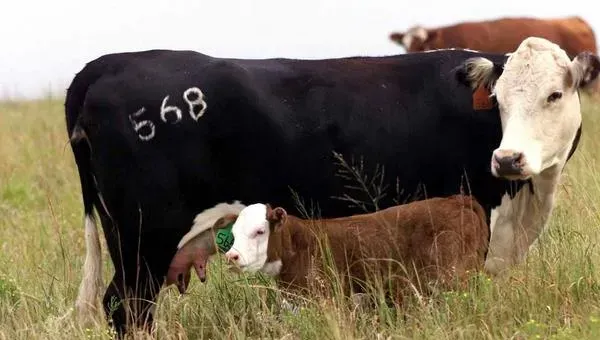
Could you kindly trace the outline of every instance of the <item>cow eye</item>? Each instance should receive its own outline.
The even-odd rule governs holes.
[[[553,92],[549,97],[548,95],[547,102],[551,103],[561,98],[562,96],[562,92],[556,91],[557,92]]]
[[[260,229],[256,231],[256,235],[263,235],[264,234],[264,230]]]

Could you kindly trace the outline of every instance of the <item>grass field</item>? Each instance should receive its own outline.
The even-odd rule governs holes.
[[[581,145],[564,174],[557,206],[549,227],[524,264],[514,269],[505,277],[492,280],[482,276],[473,278],[473,284],[465,291],[446,292],[424,302],[410,302],[399,312],[383,305],[364,311],[355,310],[350,303],[341,299],[316,299],[296,314],[275,311],[280,294],[267,288],[272,282],[256,276],[241,277],[226,273],[217,262],[209,268],[208,283],[202,284],[194,278],[188,295],[180,297],[173,286],[160,294],[154,331],[159,339],[231,339],[256,338],[323,339],[600,339],[600,250],[598,246],[600,222],[600,108],[584,100],[584,127]],[[48,100],[0,103],[0,339],[104,339],[112,337],[107,327],[81,328],[68,311],[73,306],[80,280],[80,271],[85,252],[79,182],[65,132],[62,101]],[[112,270],[103,242],[105,281],[111,276]]]

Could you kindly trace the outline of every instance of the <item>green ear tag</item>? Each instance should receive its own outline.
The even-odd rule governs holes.
[[[224,253],[228,251],[232,247],[234,240],[233,235],[231,231],[234,222],[228,224],[223,228],[217,230],[216,237],[216,243],[220,251]]]

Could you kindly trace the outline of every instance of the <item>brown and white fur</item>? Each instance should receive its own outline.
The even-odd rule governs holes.
[[[373,213],[333,219],[311,220],[301,219],[290,215],[281,207],[273,208],[264,204],[253,204],[243,209],[233,226],[234,244],[225,256],[243,271],[252,272],[260,271],[276,277],[279,285],[283,288],[297,290],[306,290],[313,286],[312,278],[314,274],[323,271],[323,250],[330,254],[338,277],[346,294],[366,291],[362,283],[372,284],[376,279],[391,280],[395,297],[402,299],[397,293],[417,286],[416,279],[422,282],[434,282],[447,285],[465,276],[468,271],[477,271],[483,268],[488,243],[489,229],[485,221],[485,213],[477,201],[468,196],[456,195],[446,198],[434,198],[392,207]]]

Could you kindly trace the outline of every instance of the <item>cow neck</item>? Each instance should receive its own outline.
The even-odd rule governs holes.
[[[560,175],[560,168],[556,166],[531,179],[534,190],[528,190],[524,187],[522,187],[517,198],[517,207],[520,208],[514,216],[518,219],[517,223],[515,227],[524,231],[523,235],[527,238],[516,239],[517,262],[521,262],[524,258],[529,247],[535,239],[537,239],[545,227],[554,207],[555,195],[558,186]]]
[[[486,270],[497,274],[513,265],[523,261],[530,247],[543,231],[552,212],[560,176],[561,166],[556,166],[532,178],[531,183],[534,190],[530,190],[528,185],[522,186],[512,199],[508,193],[502,198],[501,205],[492,210],[491,227],[491,239],[486,266]]]

